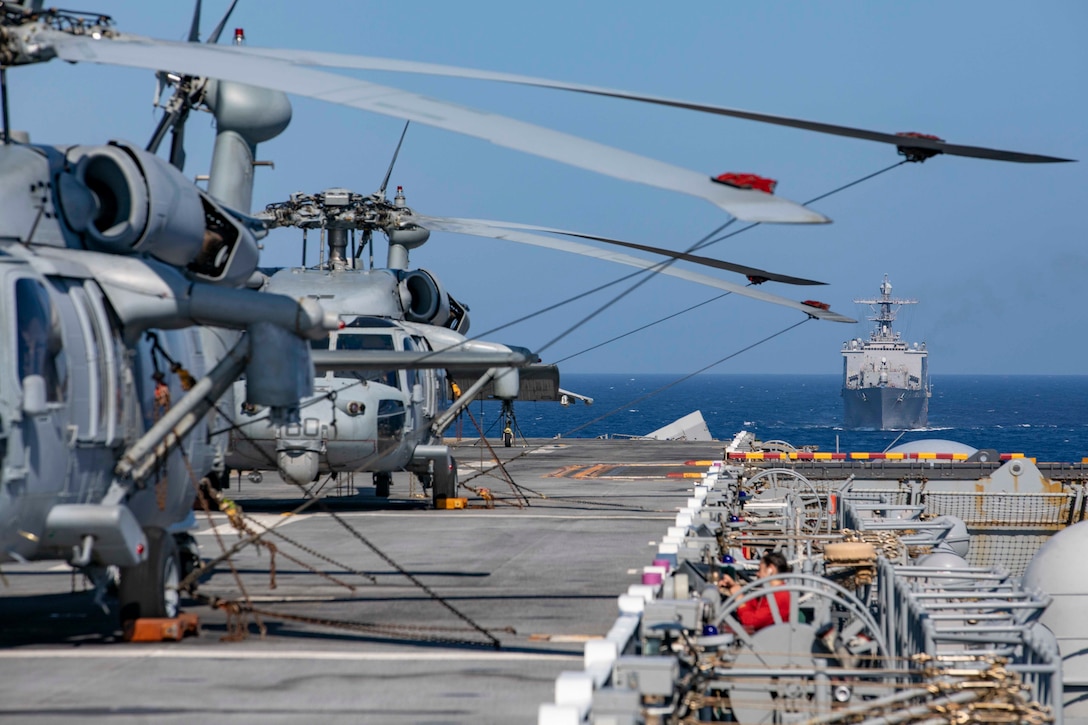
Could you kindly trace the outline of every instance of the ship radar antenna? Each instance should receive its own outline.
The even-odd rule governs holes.
[[[917,304],[917,299],[895,298],[891,296],[892,286],[886,273],[880,286],[880,298],[860,298],[853,300],[857,304],[864,304],[868,305],[873,314],[866,319],[876,323],[870,335],[870,340],[876,342],[889,342],[898,338],[898,333],[892,332],[892,324],[895,320],[898,311],[903,305]]]

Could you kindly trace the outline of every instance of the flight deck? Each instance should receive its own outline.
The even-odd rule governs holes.
[[[508,448],[454,443],[467,507],[443,512],[429,508],[430,498],[404,475],[396,477],[389,500],[376,498],[368,478],[318,482],[309,491],[321,500],[310,504],[297,488],[268,475],[259,484],[235,474],[224,493],[236,507],[231,514],[197,512],[200,556],[205,563],[236,547],[238,551],[202,577],[197,596],[183,599],[183,611],[199,615],[200,633],[177,642],[125,643],[115,619],[96,606],[90,587],[60,561],[5,565],[0,611],[0,719],[24,722],[175,722],[212,719],[226,723],[261,722],[546,723],[564,686],[615,632],[631,592],[646,590],[647,576],[708,469],[730,459],[723,442],[574,439],[538,439]],[[1032,551],[1056,531],[1084,518],[1083,484],[1046,479],[1047,491],[1015,493],[1017,517],[1030,515],[1029,499],[1058,517],[1000,522],[970,519],[977,481],[990,475],[1000,487],[1016,481],[1011,464],[1000,473],[979,468],[992,463],[926,459],[903,462],[896,480],[862,477],[877,461],[819,461],[825,481],[803,472],[827,499],[852,475],[853,492],[883,497],[876,508],[944,507],[966,501],[962,514],[974,537],[971,566],[990,565],[976,557],[999,557],[1010,569],[1022,571],[1029,558],[990,544],[1011,527]],[[753,456],[742,470],[750,480],[763,477],[773,489],[796,484],[782,460],[756,461]],[[953,480],[923,476],[954,465],[971,491],[958,491]],[[1020,461],[1025,480],[1035,463],[1026,457]],[[264,544],[238,545],[256,532]],[[639,668],[625,658],[616,667]]]

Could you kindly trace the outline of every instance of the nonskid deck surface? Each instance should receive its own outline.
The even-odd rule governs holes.
[[[526,446],[496,447],[521,495],[497,472],[476,476],[489,465],[491,453],[465,440],[456,451],[462,479],[474,489],[488,488],[496,503],[491,510],[470,490],[468,510],[433,511],[412,494],[407,476],[397,476],[389,502],[375,500],[368,477],[360,476],[305,512],[284,517],[303,502],[292,488],[267,475],[260,484],[235,478],[227,494],[241,506],[251,529],[275,528],[264,537],[275,545],[275,588],[271,588],[271,551],[248,546],[232,558],[236,573],[223,563],[200,585],[201,594],[240,601],[243,587],[267,632],[261,638],[254,613],[242,618],[187,600],[185,610],[200,615],[202,634],[179,643],[123,644],[111,618],[96,608],[82,582],[58,561],[4,566],[0,594],[0,721],[70,722],[73,717],[100,722],[188,721],[245,722],[351,721],[396,722],[536,722],[538,704],[552,699],[557,674],[581,668],[584,641],[603,636],[615,621],[617,596],[637,581],[659,538],[689,494],[691,482],[679,474],[695,470],[684,462],[721,458],[723,443],[563,439],[529,441]],[[207,560],[240,537],[225,515],[201,516],[197,539]],[[238,623],[248,623],[244,639],[224,642]],[[561,472],[595,470],[600,475],[570,476]]]

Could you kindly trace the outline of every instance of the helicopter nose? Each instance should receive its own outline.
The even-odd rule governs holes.
[[[277,453],[277,464],[281,477],[297,485],[305,485],[315,480],[318,474],[320,459],[318,451],[309,450],[294,450],[282,450]]]
[[[323,433],[318,418],[308,417],[299,424],[290,425],[283,431],[284,435],[277,442],[277,467],[282,478],[297,485],[305,485],[316,479],[320,465]]]

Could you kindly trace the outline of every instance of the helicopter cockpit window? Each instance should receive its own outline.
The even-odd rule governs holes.
[[[396,349],[392,335],[384,334],[349,332],[345,329],[340,331],[337,337],[336,350],[379,351],[392,351]],[[349,376],[362,380],[380,383],[393,387],[397,387],[397,371],[375,370],[361,370],[354,372],[341,373],[342,375]]]
[[[15,288],[18,335],[18,367],[20,380],[32,375],[40,375],[45,381],[46,397],[49,402],[58,402],[64,399],[64,386],[67,370],[59,321],[55,314],[47,293],[41,283],[34,279],[24,278],[16,281]]]
[[[404,403],[398,400],[387,400],[379,400],[379,407],[377,417],[377,432],[380,439],[399,439],[403,432],[406,420],[406,411]]]
[[[412,368],[405,370],[407,385],[407,390],[411,391],[419,381],[419,374],[417,370]],[[417,345],[412,338],[404,338],[404,347],[406,351],[417,351],[418,349]]]

